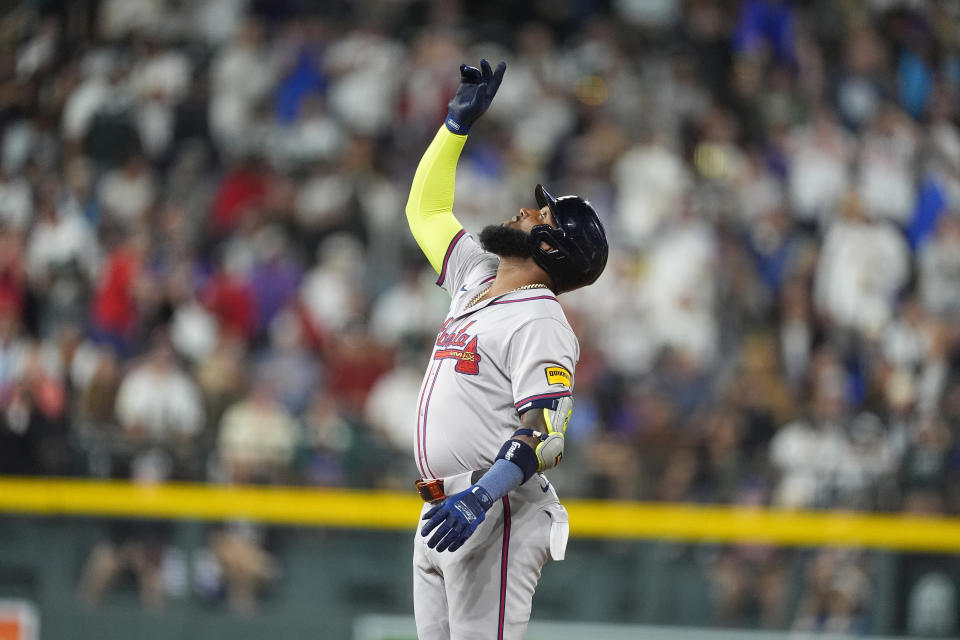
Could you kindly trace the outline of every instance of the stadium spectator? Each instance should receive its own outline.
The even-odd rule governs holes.
[[[109,253],[101,270],[90,302],[91,310],[91,330],[95,339],[109,344],[125,359],[135,354],[136,348],[134,342],[139,333],[138,290],[142,288],[141,271],[149,240],[141,232],[129,236]]]
[[[15,229],[24,233],[32,221],[34,210],[34,197],[33,190],[28,180],[20,175],[9,173],[10,169],[0,166],[0,223],[4,227]]]
[[[255,380],[248,396],[226,410],[220,422],[217,443],[217,459],[222,466],[225,479],[229,482],[241,484],[250,483],[270,484],[279,483],[287,478],[288,472],[299,437],[299,428],[291,416],[276,398],[273,380],[261,377]]]
[[[154,345],[141,363],[126,374],[117,392],[116,413],[119,423],[127,438],[148,448],[154,446],[170,448],[173,452],[190,455],[193,441],[204,428],[204,414],[199,391],[195,384],[178,366],[172,347],[159,337],[158,344]]]
[[[814,298],[817,308],[825,317],[826,321],[840,330],[852,330],[872,338],[892,319],[896,295],[909,277],[909,250],[902,235],[887,222],[871,220],[858,195],[848,194],[843,204],[842,217],[829,226],[824,238],[814,285]]]
[[[933,239],[920,251],[918,260],[919,264],[918,285],[920,296],[926,311],[935,317],[947,322],[955,322],[960,316],[960,289],[957,285],[960,280],[960,215],[952,212],[940,217]]]
[[[866,607],[871,588],[869,575],[865,566],[865,558],[856,551],[842,551],[827,549],[816,552],[807,568],[806,582],[792,627],[797,632],[832,634],[863,635],[867,631],[869,624]]]
[[[37,220],[26,243],[25,266],[31,289],[38,298],[38,320],[45,335],[57,335],[65,324],[80,325],[84,322],[89,292],[99,272],[101,255],[97,237],[87,220],[66,206],[57,207],[53,201],[54,193],[45,193],[40,197]]]
[[[276,484],[289,482],[293,458],[300,437],[299,428],[293,418],[276,398],[272,379],[261,376],[254,379],[252,388],[246,397],[226,410],[220,422],[216,448],[216,457],[223,481],[232,484]],[[234,612],[248,616],[257,610],[260,591],[279,576],[279,566],[267,548],[268,528],[254,523],[237,521],[213,527],[209,535],[210,548],[223,570],[228,604]]]

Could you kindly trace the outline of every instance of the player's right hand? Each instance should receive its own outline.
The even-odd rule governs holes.
[[[486,490],[475,484],[466,490],[448,498],[431,508],[421,519],[429,521],[421,528],[421,535],[426,536],[436,529],[433,535],[427,543],[429,547],[441,552],[445,550],[455,551],[461,547],[485,518],[485,513],[493,505],[493,500]]]
[[[461,77],[460,84],[455,94],[448,104],[448,111],[445,123],[447,127],[453,134],[466,135],[472,125],[489,107],[501,83],[506,67],[506,63],[502,61],[497,65],[496,70],[492,70],[489,62],[483,58],[480,63],[480,69],[463,64],[460,67]]]

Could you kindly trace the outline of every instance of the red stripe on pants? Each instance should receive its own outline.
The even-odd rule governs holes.
[[[497,640],[502,640],[503,636],[505,619],[505,611],[507,596],[508,563],[510,528],[511,524],[510,513],[510,504],[507,496],[502,497],[504,512],[504,527],[502,551],[501,566],[501,579],[499,611]]]

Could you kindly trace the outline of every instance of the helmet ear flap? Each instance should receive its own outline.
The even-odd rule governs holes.
[[[546,264],[543,258],[550,258],[555,256],[559,256],[560,252],[556,242],[553,238],[553,234],[558,231],[545,224],[539,224],[532,228],[529,234],[529,239],[532,255],[535,261],[546,273],[550,280],[550,287],[555,293],[559,293],[557,279],[556,275],[546,268]],[[548,244],[549,249],[543,247]]]
[[[559,249],[556,242],[552,237],[556,230],[545,224],[539,224],[531,232],[531,241],[535,250],[538,249],[546,253],[550,254],[555,252]],[[532,232],[540,228],[540,233],[534,233]]]

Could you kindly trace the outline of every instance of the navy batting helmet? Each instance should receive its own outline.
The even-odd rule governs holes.
[[[555,198],[538,183],[534,192],[539,207],[548,206],[557,228],[544,224],[533,227],[530,233],[533,250],[533,259],[552,279],[557,294],[593,283],[601,274],[606,264],[608,253],[608,244],[604,229],[596,212],[588,202],[577,196],[568,195]],[[541,241],[545,242],[553,248],[549,250],[542,248]]]

